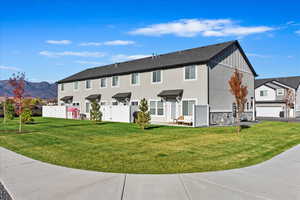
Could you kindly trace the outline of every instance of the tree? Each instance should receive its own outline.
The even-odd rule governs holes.
[[[287,110],[286,108],[287,113],[286,116],[288,120],[289,118],[290,110],[294,107],[294,103],[295,99],[293,90],[289,89],[288,89],[285,96],[284,101],[286,105]]]
[[[15,104],[16,112],[19,116],[19,133],[23,132],[22,131],[22,115],[21,117],[22,109],[22,102],[24,98],[25,90],[25,74],[23,73],[19,73],[17,74],[13,74],[11,78],[9,79],[9,83],[13,89],[14,98]]]
[[[97,122],[101,122],[102,120],[102,112],[100,111],[100,107],[99,103],[96,102],[98,101],[92,101],[90,113],[90,119],[93,121]]]
[[[12,100],[8,99],[6,99],[3,103],[4,121],[5,120],[13,120],[14,118],[14,110],[15,110]]]
[[[140,102],[139,107],[139,111],[137,116],[137,120],[136,122],[143,130],[147,127],[150,122],[151,118],[150,114],[148,110],[148,103],[146,99],[144,97]]]
[[[32,112],[30,108],[26,107],[25,107],[22,112],[20,116],[21,116],[21,119],[22,123],[27,124],[34,122],[34,119],[32,117]]]
[[[232,95],[233,95],[235,99],[235,103],[237,107],[237,113],[236,117],[237,125],[237,133],[239,134],[241,130],[240,122],[241,114],[244,112],[245,104],[247,101],[246,96],[247,98],[248,92],[247,86],[243,85],[243,74],[236,69],[229,81],[230,91]]]

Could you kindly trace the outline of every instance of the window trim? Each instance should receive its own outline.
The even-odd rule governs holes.
[[[198,76],[198,72],[197,65],[186,65],[188,66],[184,66],[183,69],[183,80],[186,81],[196,81]],[[195,66],[195,78],[193,79],[186,79],[185,75],[185,71],[186,67],[190,67],[191,66]]]
[[[90,114],[91,107],[91,103],[89,101],[85,101],[85,109],[84,110],[86,114]],[[89,110],[87,113],[87,104],[89,104]]]
[[[162,84],[163,82],[163,70],[154,70],[156,71],[151,71],[150,75],[151,77],[151,84]],[[153,82],[153,73],[157,71],[160,71],[161,75],[160,73],[161,77],[161,78],[160,82]]]
[[[154,114],[149,114],[154,117],[165,117],[166,115],[166,103],[165,101],[161,101],[161,99],[149,99],[148,105],[148,109],[149,113],[150,113],[150,103],[151,101],[155,101],[156,102],[155,105],[155,114],[153,115]],[[157,102],[162,102],[163,104],[163,115],[157,115],[157,109],[158,111]]]
[[[139,86],[140,84],[140,73],[136,72],[135,73],[131,73],[130,76],[130,85],[133,86]],[[132,78],[133,74],[137,74],[138,75],[137,78],[137,83],[135,84],[132,83]]]
[[[92,80],[90,79],[86,80],[85,81],[85,90],[91,90],[92,88]],[[90,81],[90,88],[87,88],[87,81]]]
[[[100,79],[100,88],[107,88],[107,78],[105,77],[101,78]],[[105,81],[105,87],[102,87],[101,84],[101,80],[104,79]]]
[[[111,79],[111,87],[114,88],[121,86],[120,85],[120,76],[112,76]],[[118,84],[114,86],[113,83],[113,77],[118,77]]]
[[[284,96],[285,94],[285,90],[283,88],[280,88],[276,89],[276,95],[279,96]],[[282,91],[282,94],[277,93],[280,91]]]
[[[268,90],[260,90],[260,97],[264,97],[268,96]],[[266,95],[262,95],[264,91],[265,93],[266,91]]]
[[[74,91],[78,91],[79,89],[79,81],[72,82],[75,83],[73,85],[73,89]],[[76,90],[75,85],[77,82],[77,88]]]
[[[191,115],[184,115],[183,112],[183,101],[195,101],[195,105],[197,105],[198,101],[198,99],[196,98],[184,98],[186,99],[182,99],[181,102],[181,115],[184,116],[193,116],[193,114]]]

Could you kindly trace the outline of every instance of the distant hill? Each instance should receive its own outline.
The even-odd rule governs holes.
[[[25,90],[26,96],[43,98],[44,99],[50,99],[57,98],[57,86],[55,83],[51,84],[47,82],[30,82],[26,81],[25,84]],[[5,96],[3,95],[9,96],[13,96],[11,87],[10,86],[8,82],[8,80],[0,80],[0,96]]]

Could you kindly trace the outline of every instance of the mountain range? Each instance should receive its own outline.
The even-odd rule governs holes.
[[[35,82],[25,81],[25,96],[34,97],[38,97],[44,99],[50,99],[57,98],[57,85],[56,83],[40,82]],[[13,96],[12,88],[9,84],[9,81],[7,80],[0,80],[0,96]]]

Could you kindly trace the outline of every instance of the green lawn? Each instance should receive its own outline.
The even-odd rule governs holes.
[[[0,145],[16,152],[38,160],[69,167],[107,172],[144,173],[167,173],[198,172],[238,168],[255,164],[264,161],[293,146],[300,143],[300,123],[270,122],[263,122],[243,130],[241,136],[237,136],[234,127],[193,128],[154,126],[147,130],[142,131],[134,124],[104,122],[100,124],[95,124],[90,121],[81,121],[45,118],[35,118],[36,124],[23,126],[26,133],[20,134],[15,133],[17,126],[16,120],[9,123],[6,128],[0,123]]]

